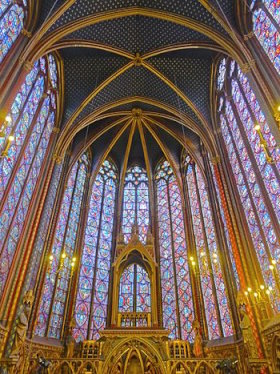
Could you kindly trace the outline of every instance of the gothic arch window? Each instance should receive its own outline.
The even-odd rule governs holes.
[[[27,0],[20,0],[16,2],[12,0],[1,0],[0,5],[0,65],[11,48],[18,37],[24,26],[24,21],[26,16],[27,10]]]
[[[253,24],[253,30],[259,42],[277,71],[280,75],[280,11],[280,4],[278,0],[264,0],[260,1],[252,0],[250,8],[253,14],[252,18]]]
[[[161,290],[162,296],[163,326],[171,331],[170,337],[192,341],[193,337],[191,332],[194,315],[192,296],[192,291],[188,261],[187,248],[183,213],[182,206],[182,200],[179,187],[174,174],[168,162],[164,161],[158,165],[155,176],[157,197],[159,236],[160,258]]]
[[[55,123],[56,115],[56,103],[57,87],[52,80],[48,79],[50,73],[57,80],[57,70],[54,56],[41,57],[34,65],[15,97],[4,123],[0,124],[1,135],[0,140],[0,151],[1,155],[0,162],[0,246],[1,250],[0,255],[0,296],[3,291],[9,271],[12,265],[17,246],[20,240],[26,217],[28,213],[34,191],[38,182],[42,166],[45,164],[48,150],[51,145],[50,140]]]
[[[124,187],[123,204],[123,219],[122,228],[124,236],[125,244],[129,241],[131,234],[133,225],[137,223],[139,231],[139,237],[142,242],[145,243],[147,238],[147,234],[149,227],[149,196],[148,179],[146,171],[142,168],[138,166],[134,166],[129,169],[126,174]]]
[[[137,264],[131,264],[125,268],[122,274],[120,279],[119,302],[119,311],[122,312],[147,312],[147,313],[151,311],[151,292],[150,281],[149,276],[146,270],[141,266]]]
[[[219,109],[219,119],[224,143],[232,168],[233,175],[235,180],[247,221],[253,245],[257,255],[266,285],[274,290],[273,295],[275,309],[280,310],[279,292],[275,278],[275,270],[279,271],[280,267],[279,225],[280,213],[280,178],[279,174],[280,166],[280,153],[276,146],[275,138],[271,132],[267,121],[254,92],[251,88],[248,79],[234,61],[226,61],[228,71],[226,85],[224,81],[222,90],[218,91]]]
[[[84,195],[86,181],[89,165],[88,155],[84,154],[72,167],[64,193],[57,222],[50,256],[49,257],[49,264],[46,273],[39,309],[35,334],[41,336],[46,336],[54,338],[60,338],[64,320],[67,295],[70,286],[76,260],[75,253],[80,220],[82,203]]]
[[[113,231],[115,211],[116,192],[118,184],[117,170],[113,163],[106,160],[103,164],[93,184],[90,197],[88,215],[86,224],[80,270],[78,288],[75,306],[75,313],[76,327],[74,330],[74,338],[78,341],[89,339],[97,339],[99,336],[99,331],[106,327],[109,280],[111,261]]]
[[[196,256],[198,260],[199,273],[204,307],[208,330],[209,340],[233,335],[231,317],[229,312],[230,308],[226,291],[226,287],[220,259],[220,255],[218,251],[216,235],[208,193],[203,176],[198,166],[192,160],[189,155],[185,157],[184,164],[184,170],[187,193],[192,215],[191,220],[194,233],[196,249]]]

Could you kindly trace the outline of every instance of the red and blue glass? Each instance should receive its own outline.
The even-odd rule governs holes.
[[[16,40],[23,29],[24,25],[25,14],[27,10],[26,2],[20,1],[16,2],[12,0],[1,0],[0,7],[0,64],[8,53]]]
[[[109,276],[111,264],[112,241],[117,183],[117,172],[115,166],[107,160],[103,164],[93,184],[91,194],[84,240],[77,296],[76,295],[75,314],[76,326],[74,330],[73,335],[76,341],[81,341],[87,339],[97,339],[99,336],[99,331],[104,329],[106,325],[109,281]]]
[[[124,192],[123,198],[122,227],[125,243],[129,242],[131,235],[132,229],[136,224],[139,231],[139,237],[142,242],[145,243],[147,238],[147,234],[149,229],[149,197],[148,178],[145,170],[138,166],[134,166],[127,171],[125,179]]]
[[[156,181],[159,231],[160,257],[160,263],[162,298],[163,320],[164,327],[170,330],[170,337],[193,341],[192,326],[194,315],[189,267],[188,266],[187,247],[185,234],[184,219],[182,208],[182,202],[179,188],[172,170],[168,162],[164,161],[158,167],[156,171]]]
[[[40,174],[47,152],[52,131],[55,125],[55,108],[52,103],[56,101],[55,94],[47,89],[47,71],[40,67],[47,58],[41,58],[34,66],[31,72],[27,75],[26,79],[15,98],[9,113],[10,120],[5,131],[5,136],[0,144],[0,150],[3,151],[8,145],[8,150],[4,157],[0,158],[0,178],[1,182],[0,191],[1,204],[0,205],[0,226],[1,230],[0,239],[0,244],[2,249],[0,255],[1,260],[0,271],[0,294],[3,291],[9,271],[11,267],[16,251],[21,239],[21,234],[24,227],[25,220]],[[9,136],[13,135],[14,139],[9,145]],[[45,98],[42,94],[47,91]]]

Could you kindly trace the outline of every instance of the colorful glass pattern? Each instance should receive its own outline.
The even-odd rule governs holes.
[[[142,242],[145,243],[147,238],[147,234],[149,227],[149,197],[148,178],[145,170],[138,166],[134,166],[128,170],[126,174],[125,181],[123,201],[123,219],[122,228],[124,236],[125,243],[127,243],[130,239],[133,226],[137,223],[139,231],[139,237]]]
[[[253,12],[253,30],[259,42],[269,58],[278,73],[280,74],[280,34],[279,30],[280,16],[280,4],[278,0],[263,0],[264,6],[257,7]]]
[[[269,249],[273,250],[273,253],[278,259],[279,255],[279,247],[277,244],[276,236],[271,224],[271,220],[263,200],[258,183],[247,152],[244,146],[242,138],[237,126],[236,120],[232,111],[231,105],[227,101],[226,106],[227,121],[223,114],[220,116],[221,126],[223,136],[237,186],[241,201],[243,207],[254,246],[266,284],[274,288],[276,287],[274,278],[269,268],[270,263],[268,255]],[[266,228],[269,235],[265,238],[263,234],[262,228]],[[277,306],[276,301],[274,301],[276,308]]]
[[[16,2],[16,3],[12,0],[1,0],[0,7],[0,64],[2,62],[9,51],[18,37],[23,28],[24,24],[24,20],[27,6],[24,2]]]
[[[220,118],[222,133],[230,162],[251,235],[252,240],[260,265],[266,285],[274,289],[272,297],[275,309],[279,311],[279,297],[275,285],[274,274],[269,267],[276,261],[276,267],[279,272],[280,265],[279,225],[280,213],[280,181],[279,177],[280,163],[280,152],[277,148],[275,138],[271,132],[267,121],[254,92],[250,85],[248,77],[241,70],[237,63],[234,72],[230,78],[230,93],[233,99],[231,103],[222,96],[224,100],[219,109],[221,113]],[[271,164],[269,157],[274,160]]]
[[[50,137],[54,126],[55,118],[55,107],[51,104],[57,100],[53,92],[47,91],[46,97],[43,98],[43,94],[47,89],[44,78],[47,72],[40,69],[40,66],[46,58],[41,58],[34,66],[32,70],[27,76],[11,107],[9,115],[10,119],[5,131],[5,136],[0,144],[0,151],[4,150],[8,147],[5,157],[0,158],[0,178],[1,182],[0,191],[1,204],[0,205],[0,226],[1,230],[0,237],[0,245],[2,249],[0,255],[1,260],[0,271],[0,294],[2,293],[17,247],[20,241],[22,231],[24,228],[25,218],[28,213],[29,207],[37,182],[49,145]],[[10,142],[8,137],[14,135],[14,141]]]
[[[230,312],[222,270],[217,247],[216,237],[212,215],[206,186],[201,172],[197,165],[192,163],[187,165],[187,179],[190,203],[192,214],[193,225],[197,250],[197,255],[199,262],[202,288],[204,300],[205,312],[207,319],[207,323],[210,339],[221,338],[221,333],[218,322],[219,317],[222,325],[222,336],[228,336],[233,335],[233,331],[232,326]]]
[[[64,194],[57,223],[53,246],[51,252],[53,259],[48,268],[44,284],[41,302],[40,303],[36,329],[36,335],[43,336],[47,335],[54,338],[60,338],[65,306],[67,292],[72,272],[70,263],[74,255],[82,201],[87,172],[87,168],[88,160],[87,155],[83,155],[81,159],[75,163],[71,171]]]
[[[84,240],[84,244],[82,256],[75,310],[76,325],[73,335],[76,341],[88,339],[97,339],[99,336],[99,331],[105,328],[106,323],[108,296],[109,277],[111,262],[112,242],[117,182],[117,171],[113,164],[106,160],[103,164],[97,176],[92,188]]]
[[[162,298],[163,320],[164,327],[170,330],[170,338],[180,338],[191,341],[193,340],[192,329],[192,324],[194,316],[192,297],[192,293],[188,263],[186,241],[181,197],[179,188],[172,170],[168,162],[164,160],[158,167],[156,171],[157,202],[158,210],[159,237],[160,251],[160,263]]]
[[[141,266],[137,264],[132,264],[125,268],[122,274],[120,279],[119,300],[119,312],[151,312],[151,299],[150,280],[147,271]]]

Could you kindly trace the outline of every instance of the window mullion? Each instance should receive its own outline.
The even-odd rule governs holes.
[[[278,32],[280,32],[280,28],[276,21],[272,15],[263,2],[259,5],[259,8],[263,10],[266,14],[266,15],[269,19]]]
[[[20,162],[24,156],[27,145],[28,146],[30,138],[33,132],[34,127],[36,124],[41,110],[45,100],[44,93],[41,98],[38,106],[34,114],[33,118],[26,135],[24,142],[18,155],[8,180],[7,183],[6,187],[3,188],[3,194],[0,205],[0,212],[2,212],[5,203],[17,172],[20,164]],[[20,114],[19,119],[21,119],[22,115],[21,116]]]
[[[202,208],[201,201],[198,184],[197,180],[196,167],[195,168],[194,166],[192,171],[194,176],[196,192],[198,202],[199,206],[200,217],[204,239],[205,246],[205,250],[208,264],[208,268],[210,275],[212,287],[212,291],[214,296],[215,306],[217,315],[217,319],[220,332],[220,336],[224,337],[223,336],[223,330],[220,315],[219,304],[216,291],[216,287],[214,279],[212,265],[210,253],[208,243],[203,213]]]
[[[181,339],[181,320],[179,304],[178,291],[177,279],[176,274],[177,274],[176,270],[175,257],[174,238],[173,234],[173,230],[172,217],[171,210],[170,193],[169,186],[170,180],[169,177],[166,181],[167,194],[168,200],[169,222],[171,230],[170,231],[171,235],[172,259],[173,266],[174,280],[174,284],[175,288],[174,293],[175,291],[176,304],[177,324],[178,324],[177,333],[179,338]]]
[[[76,172],[76,174],[74,186],[72,192],[71,201],[67,217],[67,223],[66,223],[64,232],[63,236],[63,240],[61,245],[61,249],[60,253],[58,267],[61,260],[61,257],[64,250],[64,248],[67,232],[69,224],[69,217],[70,217],[74,199],[77,183],[79,173],[80,169],[80,164]],[[50,327],[50,324],[51,318],[53,314],[53,304],[55,300],[59,278],[60,278],[59,269],[58,269],[52,294],[50,306],[50,311],[48,315],[47,326],[46,336],[48,336]],[[56,236],[56,230],[54,235]],[[47,278],[47,274],[46,272],[46,276]],[[60,209],[61,211],[61,206]]]
[[[91,298],[90,311],[89,315],[88,332],[88,339],[89,339],[93,338],[90,336],[93,317],[93,308],[94,300],[96,285],[96,279],[97,267],[99,252],[99,246],[100,242],[101,230],[103,217],[103,213],[105,194],[106,184],[108,180],[104,180],[104,177],[103,179],[103,183],[102,198],[100,207],[99,218],[99,223],[98,234],[96,244],[95,259],[94,270],[94,274],[92,283]],[[93,187],[91,188],[94,188],[94,184]]]
[[[13,213],[13,217],[8,229],[7,234],[6,232],[6,237],[3,243],[2,250],[0,253],[0,257],[1,256],[6,245],[7,241],[9,238],[10,231],[14,221],[20,205],[22,197],[25,191],[26,185],[29,179],[30,174],[33,168],[33,164],[36,157],[37,151],[41,143],[41,140],[44,134],[44,130],[43,130],[40,135],[40,137],[35,151],[33,155],[32,160],[30,164],[29,169],[25,178],[20,195],[17,202],[16,207]],[[50,114],[49,114],[46,121],[47,123]]]
[[[262,226],[255,204],[250,188],[248,184],[246,174],[243,167],[238,151],[237,147],[235,143],[234,138],[229,125],[226,117],[225,116],[226,119],[228,130],[230,134],[232,143],[235,150],[236,155],[238,162],[240,170],[243,176],[244,182],[245,183],[249,198],[251,202],[252,208],[254,212],[257,223],[262,240],[269,262],[271,262],[272,259],[269,247],[268,247],[265,235],[263,231]],[[273,272],[273,276],[275,280],[277,285],[278,285],[277,278],[276,280]]]

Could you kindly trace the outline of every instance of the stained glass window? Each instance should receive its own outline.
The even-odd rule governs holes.
[[[223,336],[229,336],[233,334],[230,312],[226,289],[219,256],[216,239],[216,235],[207,191],[203,176],[200,170],[194,162],[187,156],[185,165],[186,169],[186,179],[188,195],[192,214],[192,222],[196,246],[201,286],[202,291],[209,338],[210,340],[219,338]],[[222,331],[220,328],[221,323]]]
[[[123,201],[123,221],[122,226],[124,237],[126,244],[130,239],[133,226],[137,223],[139,231],[139,237],[142,242],[145,243],[147,238],[147,234],[149,227],[149,198],[148,179],[145,169],[135,166],[128,170],[126,174],[125,181]]]
[[[1,251],[0,256],[0,296],[3,290],[21,235],[32,198],[49,145],[49,142],[55,122],[56,100],[56,91],[52,89],[51,85],[47,78],[48,74],[48,57],[43,57],[35,63],[33,68],[26,78],[12,104],[5,123],[0,124],[0,129],[3,133],[3,137],[0,137],[0,151],[2,155],[0,159],[0,244]],[[57,75],[55,61],[53,59],[52,74]]]
[[[260,2],[252,1],[251,5],[251,9],[253,12],[253,30],[259,42],[277,71],[280,74],[280,9],[280,4],[279,0],[263,0]]]
[[[16,2],[12,0],[1,0],[0,5],[0,63],[1,63],[11,48],[13,44],[19,35],[22,29],[23,29],[25,16],[27,12],[27,1],[25,0]]]
[[[106,160],[100,170],[93,184],[90,200],[84,242],[79,278],[78,291],[76,299],[75,311],[76,327],[74,330],[74,338],[78,341],[89,339],[97,339],[99,336],[99,331],[105,328],[106,323],[108,296],[109,277],[111,262],[112,242],[117,182],[117,173],[116,169],[112,163]]]
[[[125,268],[122,274],[120,279],[119,300],[119,312],[150,312],[151,310],[150,280],[147,271],[141,266],[137,264],[132,264]]]
[[[168,162],[164,161],[157,166],[156,175],[156,182],[159,234],[160,256],[161,290],[162,296],[163,322],[164,327],[170,330],[170,337],[192,341],[192,324],[194,317],[194,313],[192,297],[192,291],[188,261],[187,249],[181,195],[175,176]]]
[[[35,333],[40,336],[47,336],[55,338],[60,338],[64,317],[66,298],[73,273],[72,262],[75,257],[76,243],[83,197],[88,167],[88,158],[85,153],[74,165],[69,176],[61,205],[53,243],[51,253],[52,259],[49,264],[46,275],[39,310],[36,329]]]
[[[231,163],[234,176],[253,242],[266,285],[274,289],[273,301],[275,308],[279,311],[279,299],[274,273],[270,268],[273,264],[279,272],[280,265],[279,225],[280,203],[279,151],[276,147],[276,142],[263,112],[246,76],[242,72],[237,64],[235,70],[230,79],[230,95],[232,95],[232,103],[226,99],[220,107],[220,123],[225,146]]]

